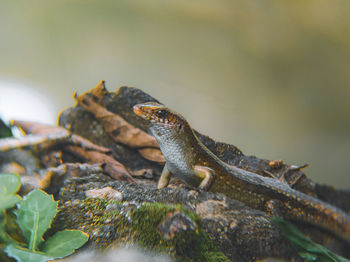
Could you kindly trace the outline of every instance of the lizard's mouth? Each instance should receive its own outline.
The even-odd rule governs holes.
[[[155,120],[156,118],[155,114],[154,114],[157,109],[159,109],[159,106],[153,105],[146,103],[144,104],[138,104],[134,105],[133,110],[136,115],[146,120]]]
[[[139,104],[135,105],[133,107],[133,112],[138,116],[144,118],[148,118],[145,111],[143,110],[141,105]]]

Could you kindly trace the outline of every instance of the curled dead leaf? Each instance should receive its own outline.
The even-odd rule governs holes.
[[[114,142],[122,144],[138,150],[143,157],[148,160],[160,163],[165,163],[165,159],[160,151],[159,146],[155,138],[142,130],[131,125],[120,116],[111,112],[97,102],[95,101],[103,101],[103,97],[106,92],[102,81],[91,92],[75,96],[76,101],[87,111],[93,114],[103,127],[108,135],[112,138]]]

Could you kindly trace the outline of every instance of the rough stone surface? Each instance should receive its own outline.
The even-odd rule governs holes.
[[[85,194],[87,198],[96,198],[110,200],[118,201],[122,201],[122,194],[118,191],[110,187],[106,187],[99,189],[95,189],[87,190]]]
[[[126,182],[114,181],[102,174],[97,174],[88,176],[84,178],[74,178],[65,184],[59,196],[60,202],[64,205],[77,201],[76,203],[85,199],[85,192],[93,188],[97,189],[99,188],[110,187],[122,193],[124,201],[132,203],[136,205],[146,202],[154,203],[181,204],[198,214],[201,219],[201,225],[203,229],[216,244],[217,248],[221,251],[233,261],[247,261],[269,257],[280,257],[289,258],[294,256],[297,257],[295,253],[290,247],[288,241],[283,238],[277,229],[271,224],[267,215],[262,212],[248,208],[238,201],[230,199],[222,195],[218,195],[207,192],[191,190],[184,188],[166,188],[162,190],[156,189],[155,185],[137,184],[131,184]],[[82,220],[79,213],[72,212],[68,220]],[[111,210],[118,210],[118,206],[109,205],[106,209]],[[88,215],[87,220],[92,219]],[[80,222],[77,224],[84,224],[84,222]],[[101,229],[98,234],[101,234]],[[108,222],[106,226],[108,229]]]

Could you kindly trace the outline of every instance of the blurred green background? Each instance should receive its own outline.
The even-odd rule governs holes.
[[[344,0],[281,1],[277,0],[204,0],[200,1],[140,0],[119,1],[115,0],[29,0],[0,0],[0,115],[5,118],[16,117],[54,122],[59,111],[73,104],[72,91],[83,92],[93,87],[102,79],[106,80],[107,88],[113,92],[120,85],[134,86],[144,90],[187,117],[194,128],[218,140],[235,144],[246,153],[269,159],[285,159],[288,163],[299,165],[309,163],[310,167],[305,170],[312,179],[344,188],[350,187],[350,60],[350,1]]]

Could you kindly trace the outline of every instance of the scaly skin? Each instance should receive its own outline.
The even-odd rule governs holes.
[[[229,197],[240,201],[250,207],[264,211],[271,215],[280,215],[286,219],[306,222],[324,228],[350,243],[350,216],[336,207],[293,189],[287,184],[277,179],[264,177],[227,164],[222,161],[207,148],[197,137],[188,123],[183,116],[158,103],[150,102],[149,103],[134,105],[135,114],[149,121],[151,131],[158,141],[161,150],[167,161],[158,184],[158,188],[166,187],[172,174],[191,185],[215,192],[224,194]]]

